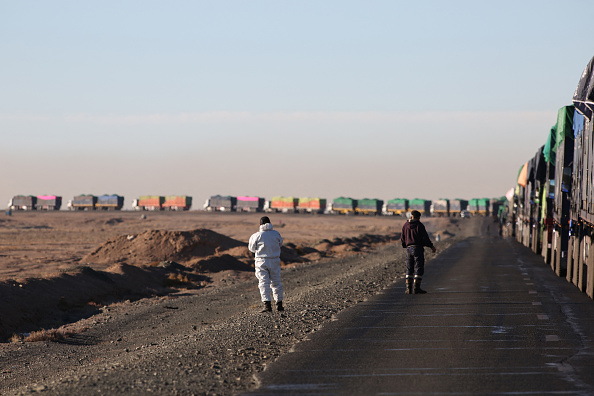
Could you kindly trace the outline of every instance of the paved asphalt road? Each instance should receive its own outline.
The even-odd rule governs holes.
[[[557,278],[541,258],[513,240],[493,237],[473,237],[453,246],[427,265],[423,285],[428,295],[405,295],[403,279],[381,294],[344,312],[335,321],[296,346],[295,350],[269,366],[259,377],[262,386],[251,394],[268,395],[431,395],[453,394],[474,395],[594,395],[594,302],[563,278]]]

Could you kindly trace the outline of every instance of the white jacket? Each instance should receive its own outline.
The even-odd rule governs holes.
[[[272,223],[266,223],[261,225],[260,226],[260,231],[254,234],[250,237],[248,247],[251,252],[255,253],[256,258],[279,258],[281,253],[281,247],[283,243],[283,239],[280,234],[280,233],[273,229]]]

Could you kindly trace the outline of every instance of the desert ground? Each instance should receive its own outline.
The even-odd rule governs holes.
[[[26,394],[39,391],[55,394],[127,393],[132,394],[231,394],[254,388],[253,374],[264,369],[267,362],[284,353],[341,311],[390,285],[403,276],[403,251],[398,241],[404,218],[388,216],[353,216],[286,214],[268,214],[274,226],[282,235],[285,241],[282,257],[287,311],[262,317],[251,255],[247,250],[247,240],[258,228],[260,213],[211,213],[193,211],[189,212],[19,212],[0,218],[0,330],[2,357],[0,361],[0,394]],[[470,235],[497,236],[498,226],[491,218],[428,218],[422,219],[439,251]]]

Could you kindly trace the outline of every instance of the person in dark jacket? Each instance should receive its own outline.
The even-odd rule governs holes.
[[[424,247],[430,247],[435,254],[436,248],[432,243],[423,224],[420,221],[421,213],[414,209],[411,213],[411,218],[404,225],[402,229],[401,238],[402,247],[406,249],[406,294],[423,294],[427,292],[421,289],[421,283],[424,272]]]

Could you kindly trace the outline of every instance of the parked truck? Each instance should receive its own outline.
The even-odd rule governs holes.
[[[383,200],[375,199],[371,199],[365,198],[357,200],[357,205],[354,211],[358,214],[373,215],[380,215],[382,212],[383,204]]]
[[[391,200],[387,201],[386,208],[386,213],[395,215],[399,215],[401,216],[407,213],[409,209],[409,200],[401,198],[396,198]]]
[[[476,215],[485,216],[489,215],[490,202],[490,198],[474,198],[469,200],[467,209],[472,215]]]
[[[450,215],[454,217],[458,216],[459,218],[461,211],[466,211],[468,206],[468,202],[467,200],[459,199],[454,199],[450,200]]]
[[[303,197],[298,199],[297,209],[299,212],[314,213],[323,213],[326,209],[326,199],[314,197],[314,198],[307,197]]]
[[[216,195],[210,197],[205,203],[204,208],[208,211],[236,211],[237,201],[237,197],[231,196],[226,196]]]
[[[163,209],[163,205],[165,197],[161,196],[151,195],[144,195],[146,196],[141,196],[137,199],[133,201],[132,206],[135,210],[158,211]]]
[[[264,209],[265,198],[254,196],[237,196],[237,202],[236,211],[241,212],[262,212]]]
[[[338,197],[333,200],[332,207],[332,212],[339,214],[345,214],[347,215],[356,213],[357,204],[357,200],[347,197]]]
[[[60,210],[62,202],[62,197],[54,195],[39,195],[37,197],[36,210],[42,210],[49,211]]]
[[[298,198],[294,197],[274,196],[270,201],[268,206],[268,210],[273,212],[294,213],[297,211],[297,207],[299,202]]]
[[[114,195],[102,195],[97,197],[96,209],[100,210],[121,210],[124,204],[124,197],[118,195],[112,194]]]
[[[430,215],[430,211],[432,202],[431,200],[421,199],[416,198],[414,199],[409,201],[409,207],[410,211],[415,210],[419,211],[422,215]]]
[[[432,215],[442,217],[444,216],[449,217],[450,215],[450,200],[441,198],[432,203],[432,209],[431,211]]]
[[[164,200],[162,205],[163,209],[170,210],[182,211],[186,211],[190,209],[192,204],[192,196],[164,196]]]
[[[18,210],[16,211],[25,210],[36,210],[37,198],[38,197],[30,195],[27,196],[23,195],[17,195],[12,198],[9,203],[9,208],[12,210]]]
[[[97,196],[93,195],[82,194],[74,197],[68,204],[68,209],[77,211],[86,210],[86,211],[95,210],[97,201]]]

